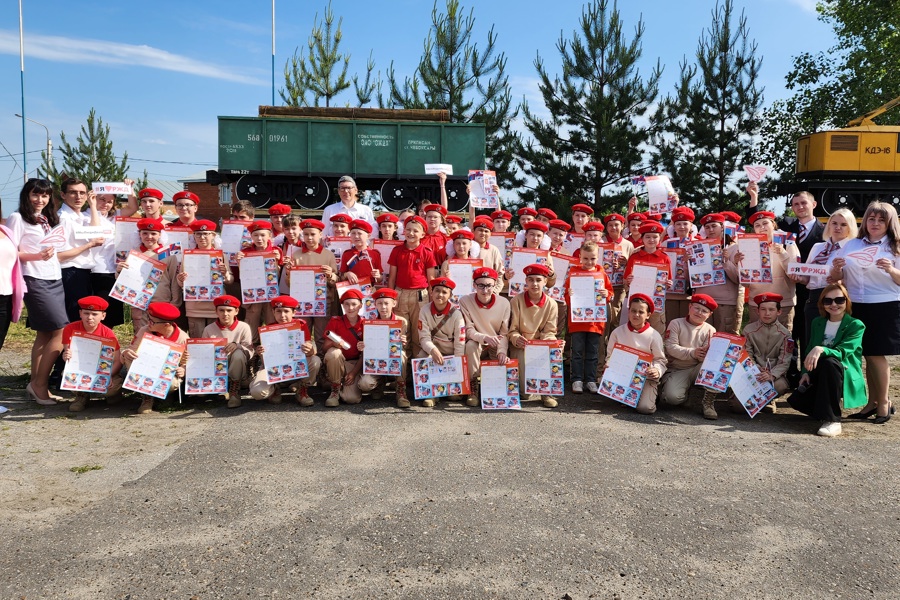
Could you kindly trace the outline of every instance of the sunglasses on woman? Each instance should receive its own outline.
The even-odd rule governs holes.
[[[828,306],[833,303],[837,305],[844,305],[846,302],[846,298],[842,296],[833,298],[825,297],[822,299],[823,305]]]

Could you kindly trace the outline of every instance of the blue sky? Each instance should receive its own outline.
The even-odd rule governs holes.
[[[116,153],[128,152],[135,175],[146,168],[152,179],[175,179],[216,166],[217,115],[253,116],[260,104],[271,104],[271,0],[116,2],[105,0],[24,0],[26,116],[47,125],[57,149],[61,130],[73,141],[92,106],[110,127]],[[532,0],[464,1],[465,9],[474,8],[478,41],[481,45],[491,24],[508,59],[507,70],[515,99],[527,98],[533,107],[541,108],[532,61],[539,52],[552,73],[559,65],[556,41],[577,28],[582,2],[549,3]],[[342,50],[351,54],[350,72],[363,72],[370,50],[379,70],[385,71],[393,60],[397,74],[411,74],[418,61],[431,21],[432,4],[419,0],[372,1],[333,0],[334,13],[343,19]],[[831,30],[816,19],[813,0],[735,0],[736,9],[745,9],[751,34],[764,58],[761,79],[767,102],[785,96],[784,78],[796,53],[826,49],[834,42]],[[642,16],[645,25],[643,73],[648,73],[658,58],[665,67],[661,91],[671,92],[683,57],[694,55],[699,34],[710,23],[714,0],[689,0],[683,3],[654,0],[619,3],[628,32]],[[0,18],[0,139],[19,165],[0,147],[0,191],[5,215],[14,209],[22,179],[22,139],[20,113],[18,14],[16,3],[6,2]],[[276,88],[283,86],[283,66],[298,45],[304,47],[316,13],[322,14],[327,1],[276,0]],[[46,143],[46,131],[36,124],[27,125],[28,171],[33,174]]]

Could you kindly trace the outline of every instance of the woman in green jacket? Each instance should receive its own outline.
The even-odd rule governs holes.
[[[797,390],[788,399],[789,404],[797,410],[823,421],[817,435],[833,438],[841,433],[841,405],[848,409],[867,405],[865,382],[862,372],[862,339],[865,327],[861,321],[850,316],[852,307],[847,290],[840,284],[831,284],[824,288],[818,302],[820,316],[813,320],[801,379]]]

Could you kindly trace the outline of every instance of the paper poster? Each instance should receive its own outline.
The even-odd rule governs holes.
[[[519,248],[517,247],[512,250],[509,268],[515,272],[509,282],[509,289],[508,293],[510,298],[525,291],[526,276],[523,269],[532,264],[540,264],[552,267],[548,250]]]
[[[361,319],[378,319],[378,312],[373,298],[374,288],[370,278],[359,279],[357,284],[352,284],[347,281],[340,281],[336,283],[336,289],[339,300],[345,292],[351,289],[359,290],[363,296],[362,307],[359,313]],[[343,314],[343,308],[341,305],[341,314]]]
[[[519,391],[519,365],[517,360],[510,359],[505,366],[494,360],[482,360],[481,365],[481,407],[485,410],[521,410]]]
[[[497,183],[496,172],[489,170],[469,170],[468,174],[469,184],[469,201],[471,206],[477,209],[499,209],[499,195],[495,192],[494,187]]]
[[[252,246],[252,238],[246,226],[253,221],[235,220],[224,220],[222,223],[222,228],[220,236],[221,240],[221,249],[228,259],[229,265],[233,267],[238,266],[238,261],[236,255],[239,252],[249,250]]]
[[[664,248],[663,251],[670,259],[672,267],[672,276],[673,286],[669,291],[674,294],[687,294],[688,282],[688,271],[685,256],[685,248],[677,247],[679,248]]]
[[[524,355],[525,394],[533,394],[557,396],[563,396],[565,392],[564,388],[563,367],[563,340],[528,340],[526,344]]]
[[[608,298],[602,295],[602,290],[605,290],[605,282],[602,273],[580,272],[569,277],[569,312],[571,322],[606,322],[608,318]]]
[[[432,358],[412,359],[411,364],[414,380],[414,389],[415,399],[435,398],[449,396],[468,395],[470,391],[469,378],[466,357],[454,356],[443,356],[444,364],[439,366]]]
[[[781,246],[787,247],[796,243],[797,236],[791,232],[786,232],[781,230],[777,230],[773,232],[773,243],[783,245]]]
[[[363,354],[363,374],[385,376],[400,377],[403,359],[402,350],[402,322],[398,320],[372,320],[363,322],[363,339],[365,344]]]
[[[762,372],[746,351],[743,351],[731,377],[730,386],[738,400],[748,414],[752,418],[764,407],[778,396],[771,381],[761,382],[757,380],[757,376]]]
[[[600,263],[614,287],[620,287],[624,285],[624,272],[627,261],[624,257],[622,251],[616,248],[615,243],[602,243],[598,245],[600,253]],[[618,261],[618,267],[615,266]]]
[[[166,229],[167,236],[167,240],[172,250],[172,254],[178,257],[179,262],[182,262],[182,258],[185,251],[197,248],[196,240],[190,227],[178,226],[171,226]]]
[[[262,359],[266,373],[267,383],[272,384],[280,382],[309,377],[307,358],[302,349],[302,345],[306,342],[306,337],[299,322],[258,327],[260,344],[266,350],[262,355]]]
[[[146,332],[141,340],[137,350],[138,355],[130,367],[123,387],[130,390],[162,399],[167,396],[176,376],[176,370],[186,347]]]
[[[492,233],[488,240],[489,244],[497,247],[504,262],[504,269],[510,268],[510,263],[512,251],[515,246],[515,238],[516,234],[513,232],[505,232],[501,233]]]
[[[830,268],[826,265],[810,264],[794,262],[790,262],[787,266],[786,273],[789,275],[808,276],[827,277],[830,272]]]
[[[66,362],[62,378],[61,389],[88,393],[103,394],[107,392],[111,377],[111,373],[115,355],[115,347],[109,339],[83,332],[75,331],[71,339],[70,346],[72,358]]]
[[[353,248],[353,244],[350,237],[342,236],[323,237],[323,244],[325,248],[332,252],[335,258],[337,266],[341,264],[341,258],[343,253]]]
[[[244,305],[259,303],[266,303],[280,294],[278,279],[278,262],[276,253],[268,251],[245,251],[244,256],[240,261],[240,270],[241,300]]]
[[[386,240],[370,238],[369,242],[372,249],[376,250],[380,253],[384,265],[387,265],[387,260],[390,256],[394,248],[405,243],[399,240]],[[382,280],[375,282],[377,286],[382,287],[388,285],[390,271],[389,267],[382,270]]]
[[[566,289],[569,271],[573,266],[578,266],[581,262],[568,255],[555,252],[550,253],[553,271],[556,276],[556,285],[545,289],[546,293],[554,300],[565,303],[566,301]]]
[[[580,249],[584,242],[585,237],[585,233],[576,233],[569,231],[563,243],[563,248],[572,255],[574,255],[576,250]]]
[[[455,289],[451,292],[451,297],[450,302],[457,306],[461,297],[475,293],[474,287],[473,276],[474,270],[483,266],[482,260],[478,259],[462,259],[452,258],[448,260],[448,276],[456,285]]]
[[[664,310],[669,271],[666,267],[655,264],[636,261],[632,270],[633,279],[630,285],[628,301],[624,306],[630,306],[630,299],[639,292],[647,295],[654,300],[654,311],[658,312]]]
[[[773,282],[768,240],[766,234],[740,234],[737,238],[738,252],[744,255],[739,265],[739,280],[740,284],[769,283]]]
[[[96,194],[122,195],[127,196],[133,195],[133,186],[130,184],[115,182],[92,182],[92,191]]]
[[[749,182],[758,182],[762,180],[766,173],[768,169],[766,166],[756,165],[744,165],[743,168],[747,175]]]
[[[192,338],[187,341],[188,358],[186,363],[185,388],[185,393],[189,395],[204,394],[228,394],[228,358],[225,351],[228,339],[222,338]]]
[[[717,243],[702,241],[694,241],[685,246],[690,284],[692,288],[698,288],[726,284],[726,276],[724,268],[724,260],[721,243]]]
[[[661,214],[670,213],[678,204],[678,200],[669,177],[660,175],[662,176],[648,176],[644,177],[644,182],[648,196],[650,214]]]
[[[322,317],[327,316],[327,278],[320,266],[295,266],[290,267],[290,290],[289,295],[299,302],[296,315],[303,317]]]
[[[223,252],[219,250],[185,250],[183,258],[182,268],[187,277],[182,285],[184,301],[211,301],[220,296],[224,295],[224,276],[219,269],[224,265],[224,259]]]
[[[137,228],[137,222],[141,219],[130,217],[115,217],[115,243],[116,261],[119,262],[125,261],[128,255],[133,249],[138,248],[141,244],[140,234]]]
[[[431,163],[425,163],[424,166],[425,174],[431,175],[435,175],[439,173],[444,173],[447,175],[453,175],[453,164]]]
[[[84,241],[98,238],[109,239],[114,238],[115,232],[113,225],[104,219],[105,222],[97,226],[76,224],[72,226],[73,234],[75,239]]]
[[[745,342],[744,337],[719,332],[714,334],[710,340],[708,351],[694,384],[719,392],[723,392],[727,389],[734,370],[743,350]]]
[[[637,406],[644,387],[648,371],[652,364],[653,359],[652,354],[617,343],[609,357],[597,393],[633,408]]]
[[[146,310],[157,288],[166,268],[165,263],[148,257],[136,250],[132,250],[125,261],[127,268],[123,268],[117,277],[109,296],[141,310]]]

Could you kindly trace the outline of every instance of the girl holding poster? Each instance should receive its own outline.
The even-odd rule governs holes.
[[[185,306],[185,312],[188,319],[188,326],[191,337],[201,337],[204,329],[215,321],[217,317],[215,307],[212,301],[186,301]],[[216,225],[210,220],[197,220],[190,224],[198,250],[214,250],[214,245],[216,234]],[[218,266],[218,270],[227,286],[233,283],[235,279],[227,260],[223,259]],[[183,285],[189,275],[184,271],[178,275],[178,284]]]
[[[664,287],[669,290],[672,286],[672,268],[670,258],[658,247],[664,230],[663,226],[652,220],[643,223],[639,229],[643,246],[631,254],[625,267],[624,278],[625,284],[629,291],[634,280],[633,272],[636,263],[653,264],[668,271],[669,276]],[[650,324],[661,336],[664,332],[666,325],[665,311],[664,307],[660,310],[653,310],[650,314]],[[627,321],[627,314],[623,311],[621,320],[623,324]]]
[[[738,283],[737,270],[727,269],[724,260],[728,255],[727,251],[734,243],[731,237],[725,233],[726,216],[722,213],[710,213],[701,218],[700,223],[703,229],[704,237],[700,242],[708,243],[712,255],[714,246],[718,245],[721,249],[714,256],[708,256],[710,268],[722,272],[723,281],[717,285],[704,286],[701,291],[713,298],[718,305],[711,318],[711,325],[719,332],[737,335],[740,329],[743,313],[743,290]],[[689,272],[693,263],[689,257]],[[699,257],[695,262],[702,262]],[[715,280],[715,274],[710,277]]]

